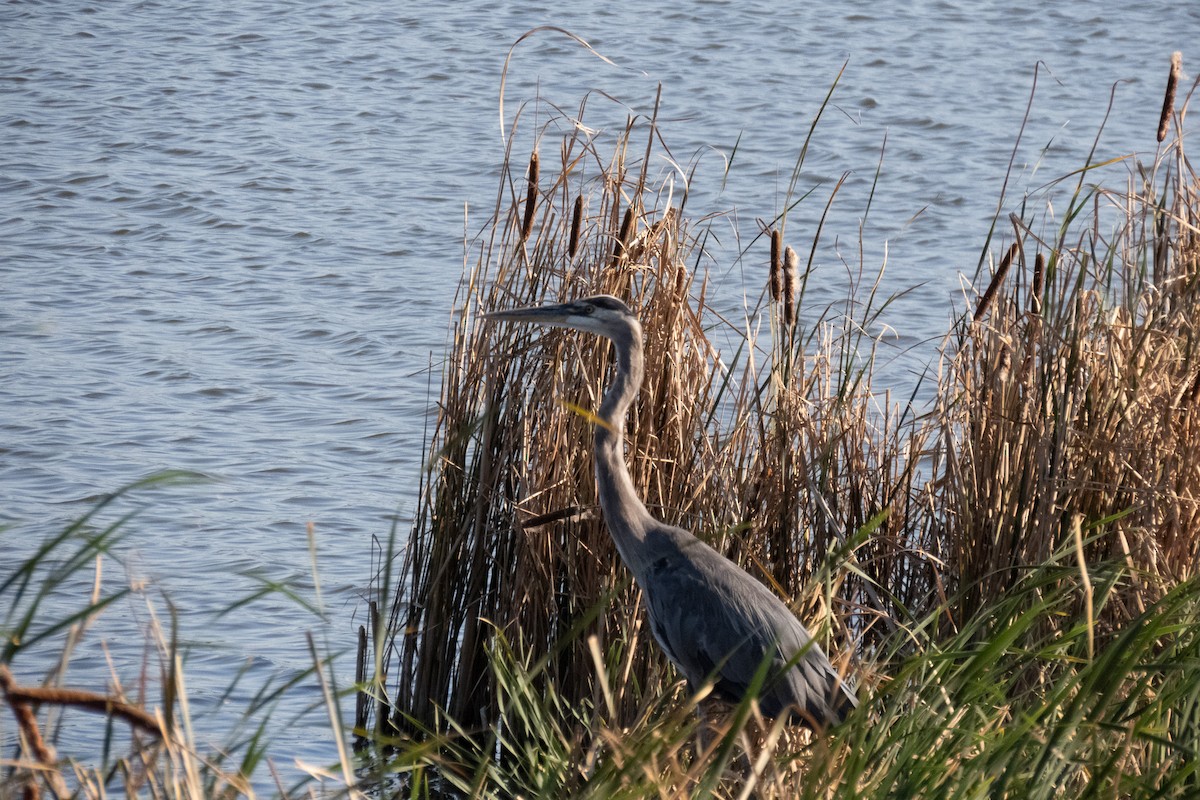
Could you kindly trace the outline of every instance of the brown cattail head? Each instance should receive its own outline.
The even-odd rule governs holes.
[[[795,324],[796,318],[795,304],[798,279],[799,258],[792,246],[786,246],[784,253],[783,284],[782,288],[784,303],[784,324],[790,328]]]
[[[568,247],[568,257],[573,258],[577,251],[582,220],[583,202],[583,195],[578,195],[574,204]]]
[[[1160,143],[1164,141],[1174,110],[1176,90],[1181,71],[1181,65],[1182,55],[1180,51],[1175,51],[1171,57],[1171,65],[1161,114],[1157,132],[1157,141]]]
[[[987,309],[993,301],[1010,268],[1013,261],[1020,249],[1018,243],[1013,243],[1002,258],[994,275],[977,306],[973,321],[978,322],[984,315]]]
[[[1029,301],[1030,312],[1033,314],[1040,314],[1042,301],[1042,291],[1043,291],[1046,261],[1044,254],[1039,252],[1035,257],[1035,261],[1033,277]]]
[[[773,302],[779,302],[781,297],[783,280],[782,275],[781,253],[782,249],[782,232],[778,229],[773,229],[771,233],[770,241],[771,249],[771,256],[769,278],[770,297]]]
[[[533,216],[537,199],[540,164],[538,153],[535,149],[530,158],[528,173],[528,186],[524,217],[522,223],[520,240],[527,241],[531,233],[533,224]]]
[[[624,215],[617,240],[614,245],[614,250],[612,256],[612,265],[616,266],[624,255],[628,246],[633,225],[633,220],[634,208],[632,204],[627,209]]]

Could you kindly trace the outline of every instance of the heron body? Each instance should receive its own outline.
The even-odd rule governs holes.
[[[789,608],[761,583],[691,533],[653,518],[637,494],[623,457],[625,415],[640,388],[643,376],[642,331],[639,321],[621,300],[602,294],[569,303],[494,312],[488,318],[535,323],[590,332],[607,338],[613,343],[617,361],[614,379],[602,401],[595,430],[595,473],[605,523],[621,557],[645,595],[652,633],[663,651],[695,690],[712,681],[715,696],[733,702],[741,701],[753,686],[759,686],[758,698],[761,710],[771,717],[789,713],[815,730],[839,721],[858,703],[855,695]],[[754,683],[766,663],[765,682]]]

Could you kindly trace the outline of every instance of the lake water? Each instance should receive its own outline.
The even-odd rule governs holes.
[[[1112,94],[1113,108],[1097,158],[1137,152],[1150,161],[1170,52],[1181,48],[1188,74],[1200,58],[1200,4],[1164,0],[1119,6],[1095,0],[1025,9],[1004,2],[914,2],[895,12],[867,1],[789,9],[747,0],[700,0],[670,12],[627,1],[514,6],[480,0],[436,6],[367,0],[331,3],[60,2],[0,6],[0,520],[11,523],[0,539],[0,577],[36,542],[90,508],[97,497],[160,469],[189,469],[215,476],[217,482],[135,494],[104,512],[102,524],[139,508],[116,555],[177,605],[190,655],[187,672],[203,738],[218,742],[237,719],[245,699],[268,675],[308,667],[307,630],[332,651],[351,651],[371,570],[372,542],[408,525],[456,282],[463,268],[463,234],[477,232],[492,207],[503,149],[498,109],[501,68],[514,40],[537,25],[557,24],[588,40],[611,66],[558,33],[542,32],[515,48],[504,102],[508,119],[524,103],[518,159],[525,160],[539,122],[592,94],[587,122],[601,128],[650,111],[661,83],[663,135],[678,162],[701,162],[689,206],[692,216],[734,210],[713,224],[723,243],[707,263],[718,303],[734,308],[761,290],[764,253],[737,261],[738,246],[778,211],[809,123],[844,62],[849,62],[805,164],[805,180],[825,185],[789,222],[790,240],[799,244],[839,175],[851,174],[832,211],[811,292],[816,304],[841,299],[856,276],[858,227],[884,141],[883,168],[864,235],[867,267],[887,262],[883,294],[916,287],[888,313],[885,380],[903,390],[931,358],[978,263],[1039,63],[1037,94],[1015,161],[1005,214],[1027,193],[1084,163]],[[100,689],[108,680],[102,638],[128,685],[135,682],[143,651],[144,602],[119,602],[79,649],[68,683]],[[273,754],[285,771],[294,757],[325,764],[336,756],[319,712],[277,727]],[[267,580],[288,582],[315,601],[305,526],[314,523],[327,622],[278,597],[214,616]],[[40,680],[50,655],[23,652],[12,665],[20,681]],[[64,586],[46,617],[79,607],[89,586]],[[288,721],[317,697],[315,688],[290,695],[277,717]],[[67,726],[61,749],[78,752],[92,726]],[[244,662],[251,667],[243,689],[223,702],[220,694]],[[352,658],[335,662],[340,683],[352,680]],[[0,714],[0,738],[11,753],[11,720]],[[123,586],[123,569],[109,561],[105,580]],[[653,167],[664,181],[673,171],[663,160]]]

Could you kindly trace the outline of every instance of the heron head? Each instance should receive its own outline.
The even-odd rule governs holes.
[[[631,311],[621,300],[609,295],[596,295],[565,303],[497,311],[486,314],[484,318],[540,324],[555,327],[562,327],[594,333],[611,339],[637,325],[636,319]]]

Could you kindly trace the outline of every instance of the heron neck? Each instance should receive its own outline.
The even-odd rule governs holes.
[[[606,524],[622,558],[636,575],[640,567],[638,543],[644,540],[648,526],[652,519],[636,491],[625,461],[624,448],[624,431],[627,412],[641,387],[643,375],[642,331],[638,325],[612,339],[617,359],[614,381],[604,396],[598,413],[602,423],[595,426],[595,467],[599,497]]]

